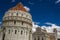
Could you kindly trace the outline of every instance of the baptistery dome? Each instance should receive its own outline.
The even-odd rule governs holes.
[[[8,24],[8,21],[11,21],[11,24],[10,26],[14,24],[12,23],[13,21],[14,23],[17,22],[18,22],[16,25],[19,26],[19,22],[19,21],[24,22],[27,24],[33,25],[32,24],[32,17],[29,12],[25,9],[22,3],[18,3],[15,7],[10,8],[6,13],[5,11],[5,14],[3,18],[3,21],[7,21],[7,23],[5,22],[6,25],[5,26],[7,25],[8,26],[10,22]]]
[[[18,3],[17,5],[11,8],[7,11],[6,11],[4,16],[3,19],[2,28],[4,33],[3,36],[3,40],[32,40],[32,17],[29,12],[29,11],[26,10],[22,4],[23,3]],[[9,36],[10,37],[7,36],[8,34]]]

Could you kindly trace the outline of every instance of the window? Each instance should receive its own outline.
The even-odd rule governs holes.
[[[16,15],[18,16],[18,12]]]
[[[41,39],[43,40],[43,38]]]
[[[3,39],[2,40],[6,39],[5,38],[5,32],[3,35]]]
[[[21,29],[21,34],[22,36],[23,32]]]
[[[22,24],[23,26],[23,21]]]
[[[2,29],[5,30],[5,28]]]
[[[5,32],[5,28],[3,28],[4,33]]]
[[[9,29],[9,33],[10,35],[10,31]]]
[[[17,32],[17,30],[15,30],[15,35]]]
[[[16,21],[14,21],[14,24],[16,24]]]
[[[31,34],[31,29],[30,32]]]

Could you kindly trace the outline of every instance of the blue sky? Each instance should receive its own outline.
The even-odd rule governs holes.
[[[58,3],[58,0],[0,0],[0,23],[2,20],[2,18],[5,12],[6,11],[10,8],[14,6],[20,2],[22,2],[23,5],[29,7],[30,8],[30,12],[32,16],[34,22],[41,22],[39,24],[40,26],[45,25],[47,25],[44,23],[49,22],[60,26],[60,2],[59,4],[60,0]],[[56,2],[57,2],[57,3],[56,4]]]

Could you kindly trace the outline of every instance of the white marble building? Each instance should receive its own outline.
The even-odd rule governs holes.
[[[1,40],[32,40],[32,17],[29,12],[24,7],[21,3],[19,3],[14,7],[9,9],[8,11],[6,11],[4,17],[3,16],[2,29],[1,30],[2,30],[2,32],[0,34],[2,33],[2,35],[0,35],[0,38]],[[3,33],[2,32],[3,32]]]

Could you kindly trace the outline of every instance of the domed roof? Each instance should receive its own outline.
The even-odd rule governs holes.
[[[26,12],[28,12],[24,7],[22,3],[18,3],[15,7],[9,9],[12,10],[20,10]]]

